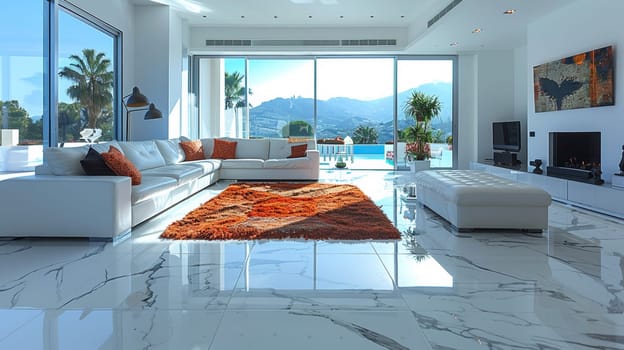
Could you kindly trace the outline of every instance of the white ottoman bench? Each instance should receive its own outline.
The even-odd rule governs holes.
[[[548,208],[551,203],[551,197],[547,192],[539,188],[525,184],[514,182],[510,180],[477,170],[428,170],[419,172],[415,175],[416,181],[417,200],[451,223],[459,231],[479,229],[513,229],[538,232],[548,228]]]

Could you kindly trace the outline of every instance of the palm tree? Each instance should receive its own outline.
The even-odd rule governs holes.
[[[71,63],[59,72],[59,76],[70,80],[74,82],[67,90],[67,94],[73,99],[80,103],[81,106],[86,109],[87,115],[87,128],[96,128],[98,119],[104,109],[111,110],[112,96],[112,91],[114,79],[114,73],[110,70],[111,62],[102,52],[97,53],[92,49],[84,49],[82,52],[83,58],[73,54],[69,58]]]
[[[353,137],[354,143],[359,144],[376,144],[378,139],[378,134],[376,129],[370,126],[360,125],[355,129],[353,133]]]
[[[240,108],[245,106],[245,87],[241,86],[245,76],[238,72],[229,73],[225,71],[225,81],[224,85],[225,99],[225,109]]]
[[[412,146],[408,148],[409,155],[413,156],[418,160],[425,160],[430,158],[430,154],[429,143],[433,141],[433,135],[429,124],[432,119],[438,116],[441,110],[441,103],[436,95],[428,95],[422,92],[414,91],[404,105],[404,111],[406,116],[414,120],[414,125],[407,128],[404,132],[408,142],[413,142]]]
[[[250,96],[252,93],[250,89],[246,89],[243,85],[244,75],[238,72],[229,73],[225,72],[224,82],[225,104],[225,110],[234,109],[234,116],[238,121],[239,117],[238,114],[239,109],[244,107],[247,105],[246,94],[247,92]],[[249,133],[249,117],[248,115],[242,126],[242,134]],[[245,137],[250,135],[236,135]]]

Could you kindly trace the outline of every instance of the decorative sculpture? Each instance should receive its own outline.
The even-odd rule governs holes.
[[[532,172],[536,174],[543,174],[543,170],[540,168],[542,164],[542,160],[540,159],[535,159],[535,160],[530,162],[530,165],[535,167]]]

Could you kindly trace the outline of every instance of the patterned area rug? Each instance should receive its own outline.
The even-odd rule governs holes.
[[[169,225],[160,238],[171,239],[238,240],[287,239],[340,240],[400,240],[400,233],[380,209],[357,186],[319,183],[238,183],[229,186],[217,196],[189,213],[184,218]]]

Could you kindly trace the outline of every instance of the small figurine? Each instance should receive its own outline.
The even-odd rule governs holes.
[[[604,180],[600,178],[602,173],[599,163],[594,163],[592,168],[591,169],[591,176],[592,180],[591,181],[593,184],[600,185],[604,184]]]
[[[530,166],[531,165],[535,167],[532,172],[536,174],[543,174],[543,170],[540,168],[542,164],[542,160],[540,159],[535,159],[535,160],[530,162]]]

